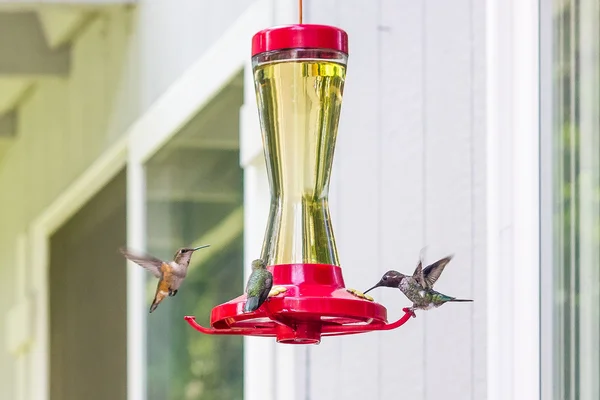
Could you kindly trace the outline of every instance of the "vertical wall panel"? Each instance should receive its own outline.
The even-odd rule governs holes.
[[[382,23],[380,28],[381,46],[381,69],[380,82],[381,109],[380,116],[382,127],[380,134],[381,177],[382,181],[379,199],[381,214],[381,264],[374,266],[369,278],[374,284],[385,271],[392,269],[408,274],[412,273],[418,261],[420,249],[423,245],[425,200],[423,196],[424,183],[423,174],[424,153],[423,142],[423,113],[424,109],[423,82],[424,75],[423,54],[423,27],[424,3],[407,0],[383,0]],[[382,389],[380,399],[395,399],[398,395],[398,386],[402,386],[402,397],[408,399],[423,399],[426,374],[424,367],[424,319],[421,313],[399,329],[381,334],[380,356]],[[388,310],[388,320],[393,321],[403,314],[402,308],[411,304],[399,290],[382,288],[372,292],[374,298],[385,305]]]
[[[469,0],[447,4],[441,1],[417,2],[384,0],[362,4],[329,0],[323,5],[308,1],[307,22],[335,24],[349,32],[350,61],[332,185],[332,217],[347,286],[363,290],[375,283],[388,268],[410,274],[415,268],[421,247],[428,245],[426,262],[430,263],[448,254],[456,254],[435,287],[447,295],[474,298],[476,303],[448,304],[440,309],[417,313],[417,317],[396,331],[327,340],[321,346],[310,349],[310,400],[349,397],[389,400],[403,398],[419,400],[438,398],[462,400],[485,398],[486,377],[485,264],[485,116],[484,69],[485,5]],[[411,303],[398,291],[378,289],[372,295],[387,307],[390,322],[402,314],[401,308]]]
[[[313,400],[338,399],[342,376],[342,366],[341,362],[342,342],[337,338],[325,338],[319,346],[309,346],[307,355],[308,377],[306,384],[308,393],[307,399]],[[308,23],[323,24],[338,26],[338,0],[305,0],[304,11],[304,22]],[[330,206],[333,230],[339,245],[340,220],[341,216],[338,212],[339,206],[341,200],[339,194],[340,182],[337,178],[338,172],[337,158],[340,153],[338,147],[334,156],[333,175],[330,187]],[[354,38],[350,38],[350,49],[349,68],[352,69],[354,63],[352,46]],[[340,251],[342,267],[345,266],[346,255]],[[352,91],[353,83],[347,81],[348,88],[345,93]],[[338,141],[341,136],[346,135],[346,130],[339,132]],[[342,108],[344,114],[346,106],[345,96]]]
[[[346,287],[359,288],[376,277],[380,260],[380,212],[378,195],[381,183],[381,174],[378,107],[379,103],[378,80],[380,65],[378,39],[379,11],[380,1],[367,2],[357,0],[344,2],[338,9],[338,24],[350,34],[350,65],[348,69],[338,140],[338,150],[334,167],[333,177],[338,180],[338,204],[331,217],[337,219],[336,232]],[[380,370],[379,357],[379,336],[374,334],[363,334],[332,339],[341,341],[340,391],[337,398],[378,398]]]
[[[486,139],[485,128],[486,124],[485,105],[486,101],[485,78],[486,74],[485,58],[486,54],[485,43],[485,11],[486,3],[475,0],[470,0],[471,6],[471,30],[470,35],[472,87],[471,92],[471,111],[472,125],[471,129],[472,179],[472,252],[473,256],[471,282],[474,302],[472,306],[472,323],[473,335],[471,344],[472,350],[472,400],[485,399],[487,395],[487,309],[487,275],[486,256],[487,252],[486,241],[487,224],[486,219],[486,172],[487,168]]]
[[[425,221],[426,243],[430,246],[427,253],[426,265],[450,253],[455,255],[434,287],[445,295],[472,298],[472,201],[471,102],[470,15],[469,0],[459,0],[454,2],[437,1],[427,2],[425,13],[425,133]],[[442,308],[419,314],[418,317],[425,319],[425,373],[427,377],[434,377],[435,384],[426,385],[425,399],[472,399],[471,389],[472,367],[472,321],[473,305],[468,303],[448,303]]]

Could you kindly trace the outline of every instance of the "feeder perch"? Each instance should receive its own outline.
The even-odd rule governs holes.
[[[328,207],[329,184],[345,80],[348,51],[347,34],[343,30],[329,26],[299,24],[266,29],[255,34],[252,41],[252,62],[263,144],[271,195],[270,212],[261,254],[273,276],[273,288],[267,301],[256,311],[244,314],[245,294],[213,308],[210,328],[201,327],[191,315],[184,318],[195,329],[206,334],[242,335],[275,337],[278,343],[318,344],[323,336],[345,335],[398,328],[414,315],[407,308],[403,317],[391,324],[387,324],[387,309],[355,289],[346,289],[340,265]]]

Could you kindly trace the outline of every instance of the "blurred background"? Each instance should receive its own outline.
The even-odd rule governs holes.
[[[474,299],[474,303],[451,304],[422,313],[395,331],[325,339],[319,346],[279,345],[272,339],[200,335],[184,322],[183,315],[194,315],[207,326],[212,307],[242,294],[252,261],[260,252],[270,203],[250,61],[251,36],[261,28],[298,22],[296,0],[129,0],[78,0],[0,1],[0,396],[1,400],[200,399],[206,400],[437,399],[598,400],[600,389],[600,0],[375,0],[304,0],[304,22],[334,25],[348,31],[350,55],[331,185],[331,214],[346,285],[364,291],[390,269],[412,273],[422,247],[428,246],[426,263],[455,254],[435,288],[452,296]],[[125,244],[167,260],[181,246],[212,244],[195,254],[181,291],[147,315],[157,281],[140,267],[128,265],[116,249]],[[399,291],[379,289],[372,296],[387,307],[389,321],[397,319],[409,302]]]

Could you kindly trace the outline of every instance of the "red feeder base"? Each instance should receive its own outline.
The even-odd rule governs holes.
[[[273,274],[274,282],[273,287],[283,287],[287,290],[276,296],[271,297],[256,311],[244,314],[243,309],[246,299],[245,294],[213,308],[211,315],[211,328],[205,328],[198,324],[193,316],[186,316],[185,320],[195,329],[206,334],[261,336],[276,337],[278,343],[303,344],[319,344],[322,336],[332,336],[354,334],[380,330],[391,330],[403,325],[414,313],[405,308],[405,315],[392,324],[387,324],[387,312],[385,307],[377,303],[357,297],[346,290],[340,266],[316,264],[287,264],[267,267]]]

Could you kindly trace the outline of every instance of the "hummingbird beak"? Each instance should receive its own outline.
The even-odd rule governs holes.
[[[363,292],[363,294],[365,294],[370,291],[376,288],[381,286],[381,282],[379,282],[379,283],[372,287],[366,291]]]
[[[196,251],[200,249],[205,248],[210,246],[208,243],[207,245],[203,245],[192,249],[192,251]]]

